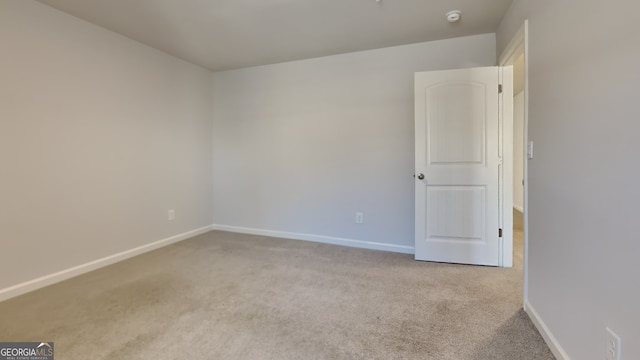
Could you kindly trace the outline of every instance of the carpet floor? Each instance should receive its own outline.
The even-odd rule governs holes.
[[[214,231],[0,303],[0,341],[55,341],[56,359],[323,359],[550,360],[554,358],[525,313],[521,310],[522,278],[521,257],[516,257],[516,267],[509,269],[417,262],[407,255],[306,242]]]

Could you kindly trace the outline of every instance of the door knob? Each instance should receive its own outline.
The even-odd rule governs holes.
[[[425,178],[424,174],[421,173],[417,175],[417,177],[419,180],[423,180]]]

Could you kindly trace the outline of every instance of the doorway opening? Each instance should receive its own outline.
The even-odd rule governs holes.
[[[513,200],[513,251],[514,267],[523,272],[523,303],[526,311],[526,305],[528,297],[528,224],[527,207],[528,199],[527,168],[528,116],[528,96],[527,92],[528,82],[528,21],[526,20],[507,46],[500,57],[499,66],[511,66],[513,70],[513,94],[514,98],[513,107],[513,183],[512,188]]]
[[[514,266],[522,267],[524,256],[524,152],[524,65],[524,54],[521,54],[516,60],[513,65],[513,75],[514,91],[513,108],[514,112],[513,117],[513,241],[514,245],[513,248]]]

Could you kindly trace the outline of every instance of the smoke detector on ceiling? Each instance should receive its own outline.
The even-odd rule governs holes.
[[[448,22],[450,23],[454,23],[458,22],[461,18],[462,16],[462,12],[458,10],[454,10],[449,12],[445,15],[445,16]]]

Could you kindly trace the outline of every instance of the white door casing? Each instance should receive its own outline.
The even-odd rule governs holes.
[[[499,172],[500,160],[499,126],[500,116],[499,93],[500,67],[475,68],[415,73],[415,197],[415,260],[499,266],[501,261],[501,242],[499,237],[500,219],[500,195]]]

